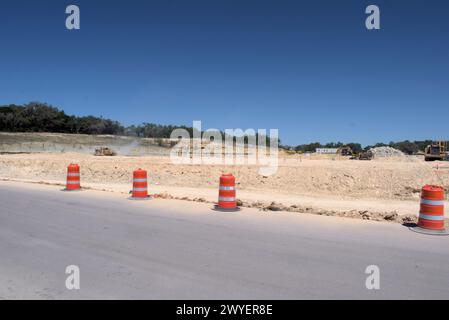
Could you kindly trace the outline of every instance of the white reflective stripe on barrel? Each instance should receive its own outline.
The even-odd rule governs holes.
[[[422,219],[436,221],[440,221],[444,220],[444,216],[436,216],[423,214],[419,214],[419,218]]]
[[[227,202],[231,202],[236,201],[236,198],[234,197],[219,197],[219,201]]]
[[[143,192],[147,191],[147,188],[133,188],[133,191],[139,192]]]
[[[68,173],[67,176],[70,177],[79,177],[80,175],[80,173]]]
[[[220,186],[219,188],[220,190],[229,191],[235,190],[235,187],[231,186]]]
[[[435,200],[421,199],[421,204],[430,205],[438,206],[440,205],[444,205],[444,201],[438,200],[440,201]]]
[[[70,185],[75,185],[80,184],[80,183],[79,179],[78,181],[67,181],[67,184]]]
[[[140,179],[133,179],[133,182],[147,182],[147,179],[142,179],[144,178]]]

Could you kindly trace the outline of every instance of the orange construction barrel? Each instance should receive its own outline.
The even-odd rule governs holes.
[[[420,211],[419,213],[418,226],[425,229],[434,230],[445,230],[444,219],[444,199],[445,197],[443,188],[438,186],[426,185],[422,188],[421,195]]]
[[[71,164],[68,166],[67,173],[66,190],[69,191],[78,190],[81,188],[80,183],[80,167],[76,164]]]
[[[420,233],[431,235],[449,235],[449,233],[445,227],[444,205],[445,193],[444,188],[432,185],[425,185],[422,189],[421,194],[420,209],[418,219],[418,226],[410,228],[413,231]]]
[[[235,178],[232,174],[223,174],[220,178],[219,193],[218,206],[215,207],[216,210],[223,211],[238,211],[236,195]]]
[[[135,199],[145,199],[149,198],[148,195],[148,188],[147,171],[143,170],[139,168],[133,172],[133,181],[132,198]]]

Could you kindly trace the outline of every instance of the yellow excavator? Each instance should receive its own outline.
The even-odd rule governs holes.
[[[438,141],[428,145],[425,149],[425,161],[434,161],[438,160],[440,161],[449,160],[449,145],[448,141]]]

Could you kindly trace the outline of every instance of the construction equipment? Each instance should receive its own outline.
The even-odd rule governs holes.
[[[359,160],[372,160],[374,158],[374,154],[369,150],[368,151],[364,151],[359,154],[358,156]]]
[[[107,147],[100,147],[95,149],[95,156],[115,156],[117,155],[116,152],[111,149]]]
[[[337,154],[338,154],[342,156],[353,156],[354,154],[353,150],[348,146],[344,146],[339,148],[338,147]]]
[[[354,160],[372,160],[374,158],[374,154],[369,150],[367,151],[363,151],[357,154],[353,154],[353,156],[349,159]]]
[[[448,160],[448,157],[449,145],[448,141],[436,141],[429,145],[425,148],[425,161],[434,161],[438,160],[441,161]]]

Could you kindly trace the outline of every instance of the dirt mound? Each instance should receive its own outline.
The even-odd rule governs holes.
[[[368,151],[371,151],[375,158],[376,157],[382,157],[380,158],[389,157],[403,157],[406,155],[401,151],[391,147],[383,146],[385,147],[380,147],[372,148]]]
[[[119,156],[111,158],[96,157],[92,155],[69,153],[57,153],[55,154],[28,154],[0,155],[0,176],[8,178],[64,180],[68,163],[77,162],[82,168],[83,181],[95,183],[118,184],[128,184],[133,170],[140,167],[147,169],[152,182],[167,186],[193,188],[215,188],[219,176],[224,172],[231,171],[237,178],[239,190],[271,191],[275,194],[306,195],[317,197],[323,196],[346,199],[388,199],[413,200],[419,198],[419,189],[426,184],[435,184],[449,187],[449,174],[436,174],[434,164],[423,162],[408,162],[406,155],[404,161],[390,161],[376,160],[365,162],[322,160],[305,160],[281,163],[276,174],[266,177],[259,175],[257,166],[191,165],[176,165],[171,162],[169,157],[127,157]]]

